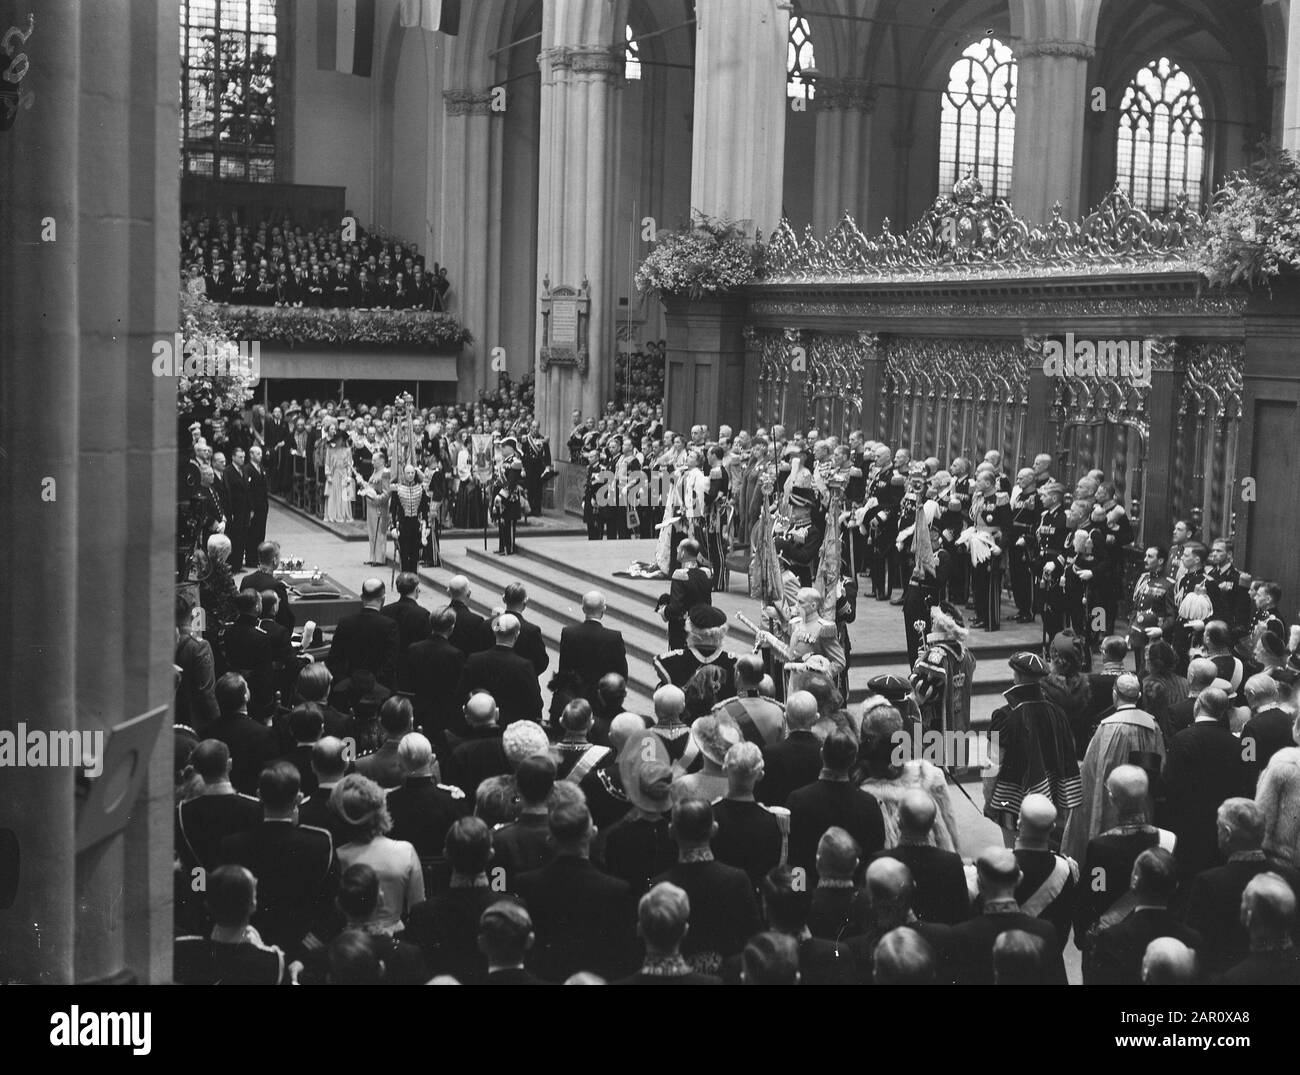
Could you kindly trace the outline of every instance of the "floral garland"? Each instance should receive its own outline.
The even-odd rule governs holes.
[[[682,296],[695,299],[730,291],[754,279],[756,263],[755,245],[736,222],[714,219],[695,212],[691,228],[678,231],[659,231],[653,249],[637,269],[635,279],[638,290],[662,296]]]
[[[1244,172],[1233,174],[1216,194],[1206,221],[1198,260],[1201,270],[1213,287],[1264,284],[1283,271],[1300,271],[1300,160],[1290,151],[1269,151],[1266,157]]]
[[[217,414],[240,408],[254,397],[250,374],[234,364],[224,371],[196,376],[179,376],[177,382],[177,405],[179,415],[186,416],[197,413]],[[180,293],[180,318],[181,336],[187,347],[194,347],[202,354],[215,354],[232,343],[234,337],[220,322],[216,314],[217,306],[183,289]]]
[[[415,346],[435,351],[455,350],[472,341],[472,335],[450,314],[409,311],[233,306],[210,304],[216,312],[217,321],[234,338],[288,344],[367,345]]]

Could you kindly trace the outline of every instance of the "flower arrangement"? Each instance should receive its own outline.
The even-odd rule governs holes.
[[[1240,283],[1250,286],[1266,283],[1281,272],[1300,270],[1300,158],[1288,151],[1271,151],[1246,171],[1233,174],[1216,194],[1207,217],[1198,256],[1199,266],[1212,286],[1225,287]]]
[[[642,262],[634,275],[638,290],[662,296],[679,296],[698,299],[732,290],[754,279],[756,263],[755,245],[737,222],[711,218],[696,212],[690,227],[677,231],[659,231],[650,254]]]
[[[233,337],[291,344],[415,346],[433,351],[455,350],[472,341],[472,335],[450,314],[409,311],[214,305],[216,319]]]
[[[243,407],[253,396],[251,374],[236,363],[224,370],[198,376],[180,375],[177,384],[177,412],[183,416],[220,414]],[[180,294],[180,319],[181,335],[187,346],[193,346],[204,354],[213,354],[223,347],[233,344],[232,336],[221,323],[217,313],[220,308],[185,289]]]

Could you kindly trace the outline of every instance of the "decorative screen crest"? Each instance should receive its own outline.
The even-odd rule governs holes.
[[[978,180],[969,175],[955,184],[951,194],[940,197],[911,229],[901,235],[892,232],[887,217],[878,236],[867,238],[847,213],[824,240],[818,241],[809,227],[801,239],[785,220],[761,249],[760,283],[917,279],[992,275],[1015,277],[1029,272],[1068,275],[1147,271],[1195,271],[1194,250],[1204,219],[1189,206],[1186,195],[1179,195],[1175,208],[1162,218],[1154,218],[1136,207],[1117,185],[1083,221],[1064,221],[1059,203],[1054,207],[1052,219],[1040,228],[1018,217],[1006,199],[986,197]]]

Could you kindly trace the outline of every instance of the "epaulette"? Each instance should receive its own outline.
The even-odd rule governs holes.
[[[454,799],[465,799],[465,792],[460,788],[456,786],[438,783],[436,787],[448,793]]]
[[[260,800],[255,796],[249,795],[245,793],[236,791],[236,795],[252,802],[260,804]]]

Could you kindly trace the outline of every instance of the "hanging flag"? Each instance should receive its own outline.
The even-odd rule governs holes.
[[[918,503],[914,526],[914,549],[915,557],[913,577],[919,579],[936,576],[936,559],[931,540],[930,525],[938,508],[935,503],[935,512],[927,512],[927,508],[934,502]]]
[[[317,68],[323,70],[331,70],[364,77],[371,76],[373,56],[376,0],[320,0],[317,4]]]
[[[430,31],[438,31],[453,36],[458,33],[461,0],[401,0],[400,9],[400,22],[403,27],[412,28],[418,27]]]

